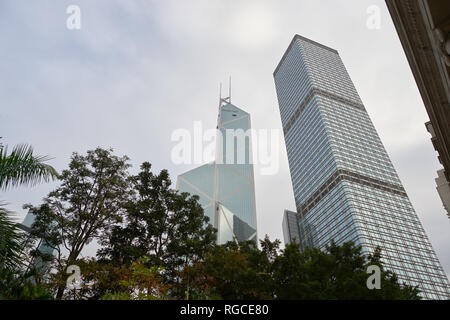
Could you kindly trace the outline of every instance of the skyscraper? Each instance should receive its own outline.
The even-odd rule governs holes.
[[[296,242],[298,243],[300,238],[300,234],[298,224],[297,213],[292,211],[286,210],[285,210],[283,218],[283,224],[282,222],[283,230],[284,241],[286,244],[289,243]]]
[[[40,239],[37,244],[36,249],[41,255],[49,257],[48,259],[55,254],[55,249],[49,245],[45,239]],[[47,269],[51,267],[51,263],[47,259],[47,258],[43,260],[41,256],[37,256],[32,259],[31,264],[36,270],[36,271],[41,272],[48,271]],[[18,224],[18,227],[27,233],[31,233],[31,228],[35,220],[35,216],[33,212],[29,211],[21,224]],[[29,237],[29,235],[25,235],[25,239]]]
[[[217,128],[216,161],[189,171],[179,176],[177,182],[177,189],[182,192],[198,195],[202,206],[212,225],[218,230],[217,239],[217,244],[223,244],[229,241],[236,242],[250,240],[257,242],[257,231],[253,165],[251,152],[250,115],[232,104],[229,98],[221,100]]]
[[[351,240],[362,246],[365,255],[379,245],[383,251],[383,263],[398,275],[400,282],[419,286],[425,299],[450,299],[450,284],[401,183],[385,149],[336,50],[296,34],[275,71],[274,75],[295,198],[301,247],[314,246],[322,248],[333,239],[339,244]]]

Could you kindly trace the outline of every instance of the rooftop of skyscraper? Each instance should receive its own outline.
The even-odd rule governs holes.
[[[330,47],[324,45],[315,41],[305,37],[298,34],[295,34],[291,42],[285,52],[283,56],[275,69],[274,73],[273,71],[274,76],[277,72],[280,66],[283,62],[287,54],[296,40],[300,40],[312,43],[313,44],[319,46],[323,48],[331,51],[337,54],[339,54],[338,51]]]

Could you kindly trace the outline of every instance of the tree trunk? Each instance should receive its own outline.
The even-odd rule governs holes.
[[[59,286],[57,291],[56,298],[57,300],[61,300],[63,296],[65,289],[65,284]]]

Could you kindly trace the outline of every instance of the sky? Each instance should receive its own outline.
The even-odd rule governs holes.
[[[233,104],[250,113],[253,129],[282,129],[272,72],[296,33],[338,50],[345,65],[387,150],[414,207],[448,276],[450,272],[450,223],[435,188],[436,171],[441,168],[424,124],[428,119],[423,103],[384,1],[370,0],[147,0],[59,0],[1,0],[0,5],[0,135],[4,144],[30,143],[37,154],[52,156],[50,164],[60,171],[66,168],[72,152],[83,153],[98,146],[114,148],[116,154],[129,156],[135,173],[143,161],[151,162],[155,171],[168,169],[175,186],[176,176],[198,165],[179,165],[172,162],[171,151],[175,147],[170,135],[177,129],[193,130],[194,122],[200,120],[206,129],[216,126],[220,82],[227,83],[230,75],[233,80]],[[259,237],[283,238],[281,223],[284,209],[295,209],[286,152],[283,144],[279,152],[279,169],[276,175],[262,175],[259,165],[255,164],[255,183]],[[20,188],[0,194],[19,221],[26,214],[21,205],[27,203],[35,205],[58,184],[53,182],[30,188]],[[67,29],[68,5],[77,5],[81,11],[80,29]],[[374,9],[379,11],[379,25],[373,25]]]

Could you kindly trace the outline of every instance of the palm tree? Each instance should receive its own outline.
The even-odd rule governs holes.
[[[31,186],[44,181],[57,178],[58,174],[54,168],[44,162],[50,159],[45,156],[34,156],[32,146],[24,144],[15,146],[9,155],[6,147],[0,143],[0,190],[6,190],[11,187],[16,187],[20,185],[26,185]],[[16,224],[10,218],[10,212],[5,209],[0,202],[0,270],[11,270],[20,265],[21,243],[21,235]]]
[[[10,187],[16,187],[20,185],[25,185],[32,186],[42,182],[47,182],[51,179],[55,179],[58,175],[55,169],[49,165],[44,163],[50,159],[46,156],[35,156],[33,153],[33,148],[27,144],[22,144],[15,146],[9,155],[8,152],[7,147],[0,144],[0,190],[6,190]]]
[[[16,225],[10,218],[10,212],[4,208],[0,206],[0,270],[13,270],[19,265],[21,265],[20,256],[22,249],[22,244],[21,246],[22,238],[21,233],[19,233]]]

